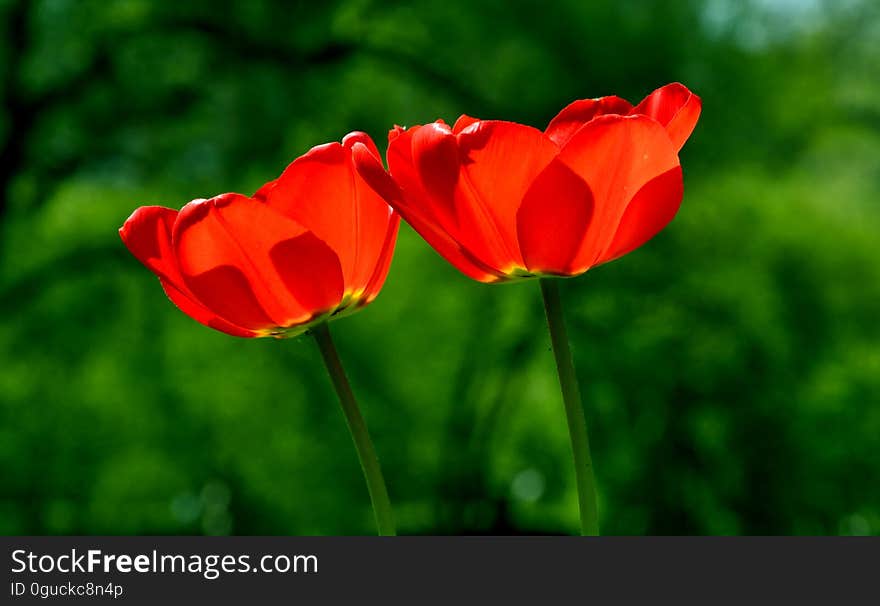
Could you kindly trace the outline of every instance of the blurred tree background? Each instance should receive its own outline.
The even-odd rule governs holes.
[[[311,146],[365,129],[382,145],[389,126],[455,118],[462,113],[542,126],[570,100],[616,93],[635,101],[665,82],[683,81],[704,99],[704,115],[682,155],[687,193],[679,216],[666,231],[637,252],[562,285],[596,461],[604,533],[880,534],[880,112],[880,4],[872,0],[445,1],[306,1],[0,0],[0,409],[0,533],[371,534],[370,506],[349,435],[312,341],[238,340],[201,327],[170,305],[154,277],[126,252],[115,231],[138,204],[173,206],[225,191],[251,192]],[[536,282],[488,287],[464,279],[405,226],[386,287],[373,306],[333,327],[382,459],[401,533],[574,533],[577,528],[576,497],[564,416]]]

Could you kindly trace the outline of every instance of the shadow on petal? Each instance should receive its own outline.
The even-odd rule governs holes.
[[[537,177],[527,192],[517,213],[517,228],[519,244],[526,267],[531,273],[544,273],[564,275],[570,273],[572,262],[586,233],[594,212],[594,201],[592,193],[586,182],[559,160],[554,160]]]
[[[341,264],[337,255],[327,244],[310,232],[279,242],[270,249],[269,254],[272,263],[287,290],[303,307],[314,315],[333,309],[341,302],[344,291],[344,282]]]
[[[230,265],[222,265],[197,275],[187,277],[187,283],[193,293],[203,305],[220,317],[226,319],[236,325],[254,331],[264,330],[276,326],[274,322],[260,304],[246,276],[240,269]]]
[[[429,124],[416,130],[412,138],[412,155],[415,167],[427,190],[434,194],[436,198],[446,204],[450,203],[459,177],[460,163],[460,155],[457,139],[445,125]]]

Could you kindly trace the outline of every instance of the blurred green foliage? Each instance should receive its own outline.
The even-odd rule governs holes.
[[[361,128],[382,142],[388,127],[468,114],[543,125],[572,99],[615,93],[636,101],[659,85],[679,79],[704,98],[704,116],[682,154],[687,191],[680,215],[645,248],[561,285],[593,443],[605,533],[880,533],[880,211],[880,55],[880,5],[871,0],[563,1],[272,2],[112,0],[0,0],[0,100],[0,533],[155,533],[324,534],[373,532],[369,502],[346,427],[311,340],[240,340],[208,330],[177,311],[119,241],[115,231],[138,204],[172,205],[225,191],[251,192],[311,146]],[[332,325],[384,465],[401,533],[570,533],[577,530],[576,499],[564,418],[536,283],[488,287],[466,280],[404,227],[386,287],[372,307]]]

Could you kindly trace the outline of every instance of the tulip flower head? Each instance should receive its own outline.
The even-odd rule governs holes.
[[[205,325],[234,336],[251,337],[297,335],[318,322],[356,310],[372,301],[383,285],[393,253],[400,218],[355,170],[354,153],[379,158],[379,153],[369,136],[357,131],[336,142],[318,146],[292,162],[279,178],[261,187],[252,197],[231,193],[189,202],[179,211],[157,205],[138,208],[119,230],[122,240],[136,258],[157,275],[168,297],[185,313]]]
[[[359,170],[417,232],[447,260],[466,275],[482,282],[497,282],[544,276],[575,276],[636,249],[662,230],[677,213],[684,191],[678,153],[695,126],[701,107],[700,99],[681,84],[670,84],[655,91],[635,107],[617,96],[576,101],[562,110],[543,132],[532,127],[511,122],[460,117],[451,128],[441,120],[407,129],[397,127],[390,132],[387,156],[390,177],[376,160],[362,153],[356,156]]]

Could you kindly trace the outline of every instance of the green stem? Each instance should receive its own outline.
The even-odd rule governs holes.
[[[595,536],[599,534],[596,488],[586,423],[565,325],[557,280],[550,278],[539,279],[565,408],[574,462],[580,513],[582,535]]]
[[[396,534],[389,497],[378,459],[364,420],[356,401],[330,333],[328,325],[325,321],[310,330],[316,341],[337,394],[359,457],[371,500],[378,530],[380,536],[392,536]]]

